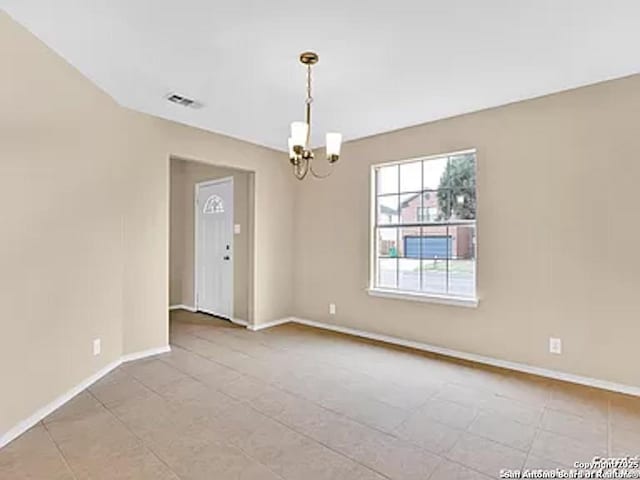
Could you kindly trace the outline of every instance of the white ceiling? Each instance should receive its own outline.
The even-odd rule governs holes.
[[[640,0],[323,0],[315,2],[284,0],[55,0],[0,0],[0,6],[126,107],[284,150],[290,121],[303,119],[305,72],[297,59],[300,52],[309,49],[319,52],[320,62],[314,70],[314,145],[322,144],[325,131],[341,131],[348,140],[639,72]],[[195,98],[206,105],[200,110],[189,109],[168,103],[164,96],[173,91]]]

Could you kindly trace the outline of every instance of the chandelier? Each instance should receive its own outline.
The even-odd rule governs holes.
[[[314,154],[311,148],[310,142],[311,132],[311,108],[313,101],[311,94],[311,67],[317,63],[319,59],[318,55],[313,52],[303,52],[300,56],[300,62],[306,66],[307,70],[306,98],[305,102],[306,112],[306,121],[296,121],[291,124],[291,134],[288,140],[289,154],[290,163],[292,164],[294,176],[300,180],[304,179],[309,172],[316,178],[326,178],[332,173],[332,169],[325,174],[320,174],[315,171],[313,165]],[[326,133],[326,155],[328,163],[331,165],[335,164],[339,159],[342,137],[341,133]]]

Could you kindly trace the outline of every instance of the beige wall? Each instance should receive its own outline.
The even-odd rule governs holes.
[[[0,279],[0,391],[0,435],[43,405],[120,356],[122,351],[123,291],[122,285],[125,257],[123,241],[125,200],[123,188],[127,159],[114,153],[122,149],[123,139],[116,126],[122,114],[114,102],[0,12],[0,92]],[[102,356],[92,357],[92,339],[102,338]]]
[[[295,185],[282,153],[123,109],[11,19],[0,12],[0,193],[0,301],[3,307],[0,328],[0,435],[119,356],[167,344],[169,200],[169,156],[254,171],[255,212],[252,273],[256,283],[247,314],[257,324],[292,314],[505,359],[640,386],[637,343],[640,336],[640,312],[634,297],[640,286],[636,189],[640,176],[638,118],[640,111],[640,80],[637,76],[348,143],[336,174],[324,182],[306,181]],[[369,166],[373,163],[469,148],[478,148],[478,288],[481,302],[477,310],[369,297],[365,291],[368,281]],[[546,352],[550,335],[563,338],[565,354],[553,357]],[[92,357],[91,341],[102,337],[103,355]],[[327,316],[327,303],[336,302],[338,316]],[[629,233],[619,235],[623,223]]]
[[[301,182],[296,191],[295,313],[302,317],[428,343],[464,351],[632,385],[640,386],[638,343],[640,336],[640,308],[635,297],[640,291],[640,225],[636,222],[640,176],[638,120],[640,113],[640,75],[347,143],[337,172],[325,182]],[[481,305],[474,309],[371,297],[367,294],[368,276],[370,165],[381,162],[472,148],[478,148],[478,289]],[[564,354],[558,357],[548,354],[548,337],[557,336],[564,340]],[[337,316],[328,316],[328,302],[337,303]],[[620,235],[619,225],[626,225],[631,231]]]
[[[194,207],[195,185],[200,182],[227,177],[233,177],[234,199],[234,224],[240,225],[240,234],[234,234],[233,242],[234,282],[234,317],[243,320],[249,320],[250,264],[250,235],[253,230],[253,222],[250,218],[250,202],[253,178],[250,172],[176,159],[172,159],[170,170],[171,179],[170,202],[170,305],[179,305],[194,306]]]
[[[0,324],[0,437],[12,427],[122,355],[167,345],[168,317],[169,157],[174,156],[255,171],[254,274],[257,287],[250,306],[255,324],[291,315],[292,262],[278,254],[292,249],[293,182],[288,174],[287,161],[279,152],[123,109],[74,69],[4,13],[0,12],[0,156],[0,302],[3,308]],[[92,339],[102,338],[102,355],[92,356]]]

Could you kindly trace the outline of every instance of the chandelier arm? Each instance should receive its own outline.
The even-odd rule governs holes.
[[[318,179],[323,179],[327,178],[333,173],[334,169],[333,167],[325,174],[319,174],[314,171],[312,162],[310,162],[309,169],[314,177]]]
[[[304,163],[304,167],[301,167],[301,165],[294,165],[293,167],[293,171],[294,175],[298,180],[302,180],[305,178],[309,171],[309,162],[308,160],[301,160],[301,162],[303,161]]]

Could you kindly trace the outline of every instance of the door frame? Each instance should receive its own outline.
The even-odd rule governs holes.
[[[231,284],[230,288],[231,296],[231,314],[229,320],[234,320],[235,310],[234,269],[235,269],[234,227],[235,223],[234,210],[235,197],[234,180],[233,176],[222,177],[222,178],[204,181],[196,183],[194,187],[194,293],[194,305],[195,311],[199,311],[198,298],[199,287],[198,277],[199,272],[198,268],[199,264],[199,235],[200,211],[198,201],[200,189],[207,186],[224,183],[230,183],[231,187],[231,203],[230,207],[231,223],[230,241],[231,253]]]

